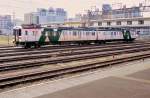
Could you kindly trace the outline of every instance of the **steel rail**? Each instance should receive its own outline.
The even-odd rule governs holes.
[[[54,78],[68,74],[76,73],[78,72],[87,71],[93,69],[95,69],[107,66],[119,64],[127,62],[141,59],[145,58],[149,58],[150,57],[150,53],[143,53],[145,54],[140,54],[132,56],[124,57],[120,58],[116,58],[112,60],[107,61],[103,61],[102,63],[102,61],[90,64],[83,64],[83,65],[67,67],[53,70],[47,70],[35,72],[33,70],[33,73],[20,74],[17,76],[13,76],[0,78],[0,87],[1,89],[9,86],[15,86],[13,85],[28,83],[44,79],[47,79]]]
[[[33,67],[37,67],[45,65],[52,64],[62,63],[74,61],[88,59],[102,57],[112,56],[120,54],[130,53],[134,53],[144,51],[149,51],[150,49],[150,47],[144,47],[142,48],[131,49],[117,50],[113,51],[101,52],[92,53],[90,54],[88,53],[80,55],[80,53],[78,53],[78,55],[69,56],[65,56],[52,58],[41,59],[41,58],[31,61],[26,60],[26,62],[20,61],[16,63],[16,62],[9,64],[1,65],[0,68],[1,73],[2,71],[15,70],[20,69]]]
[[[135,45],[133,46],[120,46],[105,48],[94,47],[86,48],[85,50],[85,48],[81,50],[82,49],[74,49],[76,50],[72,49],[71,51],[67,50],[63,50],[60,52],[59,50],[59,52],[56,50],[44,53],[42,52],[34,54],[22,55],[12,56],[4,57],[0,57],[0,63],[15,61],[24,60],[36,59],[41,58],[47,58],[51,57],[55,55],[56,56],[62,56],[73,55],[82,54],[91,53],[100,52],[107,51],[120,50],[124,50],[124,48],[127,49],[137,48],[146,47],[150,47],[150,45]]]

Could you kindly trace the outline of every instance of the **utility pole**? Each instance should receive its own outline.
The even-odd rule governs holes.
[[[13,27],[16,25],[15,20],[15,12],[13,12],[12,15],[11,21],[8,26],[10,26],[7,28],[11,31],[9,32],[8,33],[8,46],[10,43],[10,36],[13,32],[12,30],[12,26]],[[11,33],[11,34],[10,34],[10,33]]]
[[[92,19],[92,15],[94,11],[91,10],[95,10],[96,8],[95,6],[91,7],[91,9],[90,10],[85,10],[87,12],[87,17],[86,18],[87,18],[86,21],[88,27],[90,27],[91,26],[91,19]],[[94,9],[93,9],[94,8]]]
[[[16,26],[15,19],[15,12],[13,10],[13,21],[12,19],[13,23],[13,27]]]

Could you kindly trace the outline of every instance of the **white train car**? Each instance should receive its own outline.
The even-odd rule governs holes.
[[[42,45],[49,44],[65,44],[67,43],[72,44],[70,43],[82,44],[99,43],[111,41],[132,41],[136,39],[137,35],[137,33],[132,30],[130,31],[131,30],[114,29],[108,29],[90,28],[69,28],[61,27],[57,28],[45,27],[43,28],[39,26],[33,25],[29,26],[15,27],[14,30],[14,41],[16,45],[21,45],[25,47],[32,47],[30,46],[38,47]]]

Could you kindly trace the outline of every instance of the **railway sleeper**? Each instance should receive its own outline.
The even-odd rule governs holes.
[[[111,65],[123,63],[129,61],[137,60],[150,57],[150,54],[143,54],[145,55],[140,55],[126,58],[122,58],[108,61],[95,63],[86,65],[79,66],[67,68],[54,70],[43,72],[34,73],[26,75],[20,76],[15,78],[3,79],[3,84],[1,79],[0,83],[1,81],[0,85],[0,88],[3,88],[7,86],[10,86],[25,82],[28,82],[35,81],[47,78],[52,78],[67,74],[72,73],[78,72],[85,71],[92,69],[93,69],[106,66]],[[13,80],[16,79],[18,80]],[[33,77],[34,76],[36,77]],[[9,82],[6,82],[7,81]]]

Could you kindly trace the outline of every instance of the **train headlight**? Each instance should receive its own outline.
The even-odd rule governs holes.
[[[19,40],[20,42],[22,38],[20,37],[22,36],[19,36]]]

